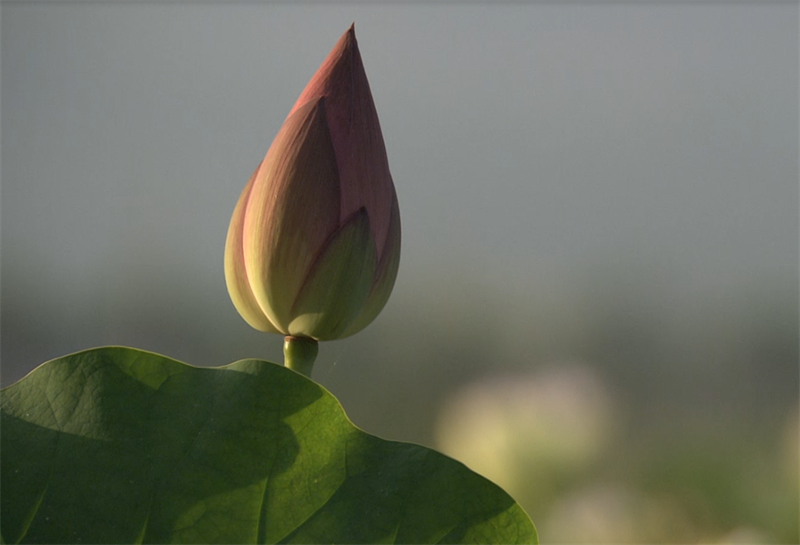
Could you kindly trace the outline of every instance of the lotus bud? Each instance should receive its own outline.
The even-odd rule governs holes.
[[[231,299],[244,320],[258,330],[286,335],[287,339],[331,340],[347,337],[366,327],[381,312],[392,290],[398,269],[401,237],[399,210],[377,114],[359,52],[353,26],[342,36],[293,106],[264,158],[242,192],[232,216],[225,248],[225,277]]]

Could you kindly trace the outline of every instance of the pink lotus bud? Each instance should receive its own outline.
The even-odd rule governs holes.
[[[225,273],[228,290],[236,309],[251,326],[262,331],[326,341],[346,337],[366,327],[381,312],[392,290],[398,269],[401,237],[399,210],[379,122],[352,27],[342,36],[296,102],[264,158],[243,191],[232,215],[225,250]]]

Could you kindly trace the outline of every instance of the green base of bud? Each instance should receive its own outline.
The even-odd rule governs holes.
[[[316,340],[305,337],[286,336],[284,344],[284,362],[285,366],[310,378],[313,367],[318,351],[318,344]]]

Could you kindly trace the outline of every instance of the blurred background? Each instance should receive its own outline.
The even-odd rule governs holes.
[[[252,331],[232,308],[224,285],[222,260],[227,226],[236,200],[298,95],[341,34],[353,21],[378,111],[400,202],[404,237],[399,277],[391,300],[376,322],[352,339],[322,344],[313,377],[336,395],[356,425],[379,436],[437,447],[500,484],[521,502],[537,525],[544,543],[798,543],[798,6],[794,3],[363,4],[359,3],[71,2],[5,1],[0,8],[2,138],[1,237],[2,384],[10,385],[45,360],[98,345],[119,344],[155,351],[195,365],[214,366],[253,356],[280,362],[282,338]]]

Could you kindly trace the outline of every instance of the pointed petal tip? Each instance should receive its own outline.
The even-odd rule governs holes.
[[[345,46],[352,44],[353,47],[358,48],[357,41],[355,33],[355,23],[353,22],[346,32],[345,32],[341,38],[342,45]]]

